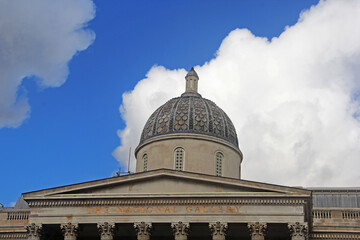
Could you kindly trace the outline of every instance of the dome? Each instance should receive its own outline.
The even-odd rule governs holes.
[[[171,99],[155,111],[150,117],[146,123],[141,136],[140,145],[150,139],[161,135],[172,134],[191,133],[212,136],[226,141],[238,148],[238,140],[234,126],[227,114],[213,102],[203,97],[195,91],[187,91],[179,97]],[[196,73],[192,68],[186,77],[193,76],[198,78]]]

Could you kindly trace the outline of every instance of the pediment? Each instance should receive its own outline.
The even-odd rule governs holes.
[[[137,197],[161,197],[188,196],[192,197],[211,196],[213,197],[218,196],[263,196],[261,197],[282,196],[305,197],[310,196],[310,191],[299,188],[289,187],[249,181],[237,179],[220,177],[196,173],[186,172],[182,172],[166,169],[157,170],[110,178],[89,182],[48,189],[27,193],[23,193],[24,199],[49,199],[70,198],[74,199],[79,198],[114,198]]]

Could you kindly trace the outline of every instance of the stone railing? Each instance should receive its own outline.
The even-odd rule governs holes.
[[[360,211],[347,210],[343,210],[341,211],[342,215],[342,218],[345,219],[360,219]]]
[[[356,209],[348,209],[335,208],[331,209],[313,209],[312,214],[314,220],[326,219],[330,219],[328,220],[335,218],[335,219],[354,220],[360,220],[360,210]]]
[[[19,220],[28,220],[30,212],[30,210],[10,210],[6,211],[7,213],[7,220],[11,220],[9,221],[16,220],[14,221]]]
[[[332,217],[331,214],[331,210],[317,209],[315,209],[315,211],[314,209],[312,213],[313,217],[313,218],[320,219],[326,218],[327,219]]]

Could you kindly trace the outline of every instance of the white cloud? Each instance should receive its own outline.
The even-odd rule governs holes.
[[[45,0],[34,0],[30,1],[22,0],[2,0],[0,3],[0,127],[18,127],[29,115],[30,107],[24,94],[19,94],[19,87],[25,77],[35,76],[39,79],[38,84],[42,87],[58,87],[66,81],[68,74],[68,63],[75,54],[79,51],[85,50],[93,41],[95,37],[94,33],[86,28],[87,22],[94,18],[95,14],[94,6],[92,0],[63,0],[59,1]]]
[[[360,181],[360,121],[359,117],[360,49],[360,2],[355,0],[343,1],[323,1],[301,14],[295,26],[287,27],[279,37],[270,40],[254,36],[251,32],[245,29],[235,29],[223,41],[214,59],[196,68],[200,78],[199,91],[205,97],[214,101],[227,112],[236,127],[241,149],[244,154],[242,178],[287,185],[320,186],[345,186],[358,185]],[[179,95],[184,89],[185,70],[168,70],[162,67],[153,67],[144,79],[140,81],[132,92],[124,94],[121,108],[122,116],[126,123],[126,128],[118,132],[122,144],[113,153],[121,163],[125,166],[129,147],[137,147],[142,128],[150,114],[168,99]],[[133,158],[132,169],[136,165]]]

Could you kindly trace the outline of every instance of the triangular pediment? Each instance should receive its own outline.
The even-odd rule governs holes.
[[[183,172],[166,169],[157,170],[110,178],[94,181],[54,188],[31,192],[23,194],[24,199],[49,199],[70,198],[74,199],[81,198],[112,198],[135,197],[149,197],[160,196],[164,197],[185,196],[197,197],[206,196],[225,196],[229,197],[234,196],[250,196],[254,197],[259,196],[266,196],[270,197],[275,196],[294,196],[303,197],[310,196],[310,191],[299,188],[288,187],[263,183],[237,179],[220,177],[190,172]]]

